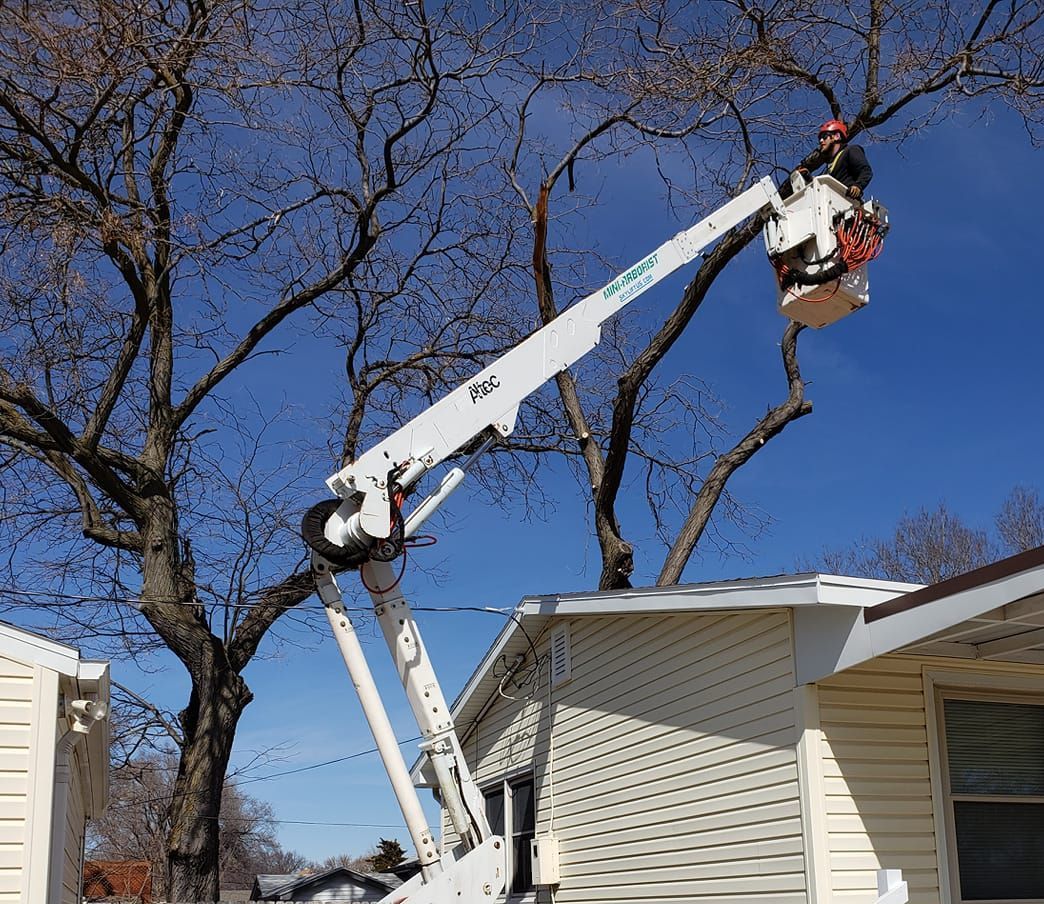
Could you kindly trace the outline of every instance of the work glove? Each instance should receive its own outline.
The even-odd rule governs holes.
[[[861,197],[862,191],[860,187],[855,183],[848,188],[846,192],[846,196],[850,198],[857,199]]]

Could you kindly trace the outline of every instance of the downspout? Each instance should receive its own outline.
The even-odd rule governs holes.
[[[73,724],[58,741],[56,753],[54,780],[54,797],[50,836],[50,856],[48,866],[48,904],[62,904],[62,882],[68,813],[69,788],[71,780],[71,754],[77,743],[88,735],[93,727],[107,716],[107,708],[104,703],[80,699],[71,702]]]

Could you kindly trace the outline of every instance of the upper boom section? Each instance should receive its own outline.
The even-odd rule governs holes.
[[[540,386],[591,351],[599,343],[602,323],[639,295],[699,255],[710,243],[770,203],[779,217],[787,214],[771,179],[766,177],[689,229],[681,232],[597,290],[570,308],[470,379],[327,480],[328,487],[342,499],[361,499],[359,526],[374,538],[387,537],[390,529],[389,471],[414,467],[414,479],[423,471],[435,466],[491,426],[501,437],[512,433],[520,403]]]

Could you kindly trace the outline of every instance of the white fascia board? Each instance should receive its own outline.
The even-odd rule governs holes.
[[[914,583],[829,575],[819,575],[821,594],[821,602],[833,605],[845,605],[869,608],[899,596],[922,589],[925,585]]]
[[[520,605],[525,615],[603,615],[669,613],[724,608],[773,608],[781,605],[812,604],[818,600],[818,574],[801,574],[687,585],[525,597]]]
[[[975,586],[909,609],[891,614],[867,625],[872,655],[884,655],[967,620],[1040,592],[1044,586],[1044,564],[986,584]]]
[[[86,755],[89,774],[89,786],[90,790],[88,818],[95,818],[105,809],[109,794],[109,752],[111,733],[110,715],[108,715],[93,726],[86,739]],[[81,660],[77,681],[80,698],[90,697],[105,704],[111,716],[110,697],[110,675],[108,662],[95,660]]]
[[[968,620],[1038,593],[1044,588],[1044,565],[1038,565],[1013,575],[953,593],[866,623],[862,613],[854,609],[849,616],[837,611],[795,611],[796,678],[799,684],[811,683],[873,658],[894,652]]]
[[[51,640],[31,632],[6,623],[0,623],[0,655],[30,664],[38,664],[62,675],[73,677],[78,675],[79,661],[79,651],[75,648]]]
[[[829,605],[870,607],[921,587],[913,584],[811,573],[667,587],[644,588],[622,591],[528,597],[523,599],[521,606],[526,615],[567,615],[571,616],[672,613],[726,609],[741,610]]]

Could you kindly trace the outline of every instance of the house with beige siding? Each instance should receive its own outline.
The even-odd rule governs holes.
[[[105,718],[109,697],[108,663],[81,659],[78,650],[16,627],[0,623],[0,901],[27,904],[79,904],[81,888],[84,838],[87,821],[104,809],[108,791],[108,724]]]
[[[509,902],[707,904],[828,904],[873,904],[897,878],[880,870],[900,870],[911,904],[1044,900],[1044,548],[929,587],[815,574],[661,588],[527,598],[493,644],[453,707],[458,733],[494,826],[508,841]],[[444,826],[443,848],[455,848],[453,832]]]

